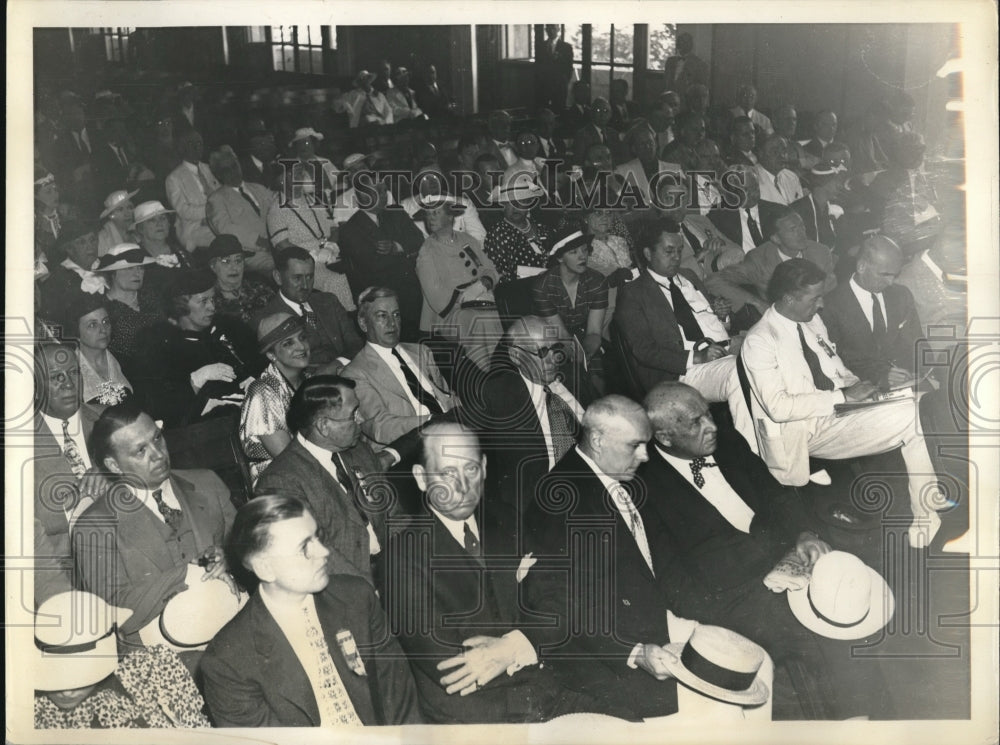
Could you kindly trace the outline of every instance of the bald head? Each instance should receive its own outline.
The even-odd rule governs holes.
[[[715,451],[717,443],[717,428],[710,413],[708,403],[695,388],[679,382],[665,382],[657,385],[648,393],[644,401],[644,408],[651,422],[657,444],[665,451],[679,458],[689,459],[710,455]]]
[[[854,279],[857,284],[868,292],[879,293],[883,291],[895,281],[901,270],[903,263],[903,255],[899,246],[886,236],[874,236],[864,241],[861,247]]]
[[[652,428],[644,410],[639,404],[623,396],[611,395],[594,401],[586,410],[582,421],[583,433],[580,445],[582,451],[596,463],[602,472],[619,481],[631,481],[640,464],[648,460],[646,446],[652,435]]]

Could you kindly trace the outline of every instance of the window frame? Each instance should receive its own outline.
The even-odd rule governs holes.
[[[272,67],[275,72],[287,72],[310,75],[328,75],[326,50],[336,50],[335,44],[336,34],[334,26],[320,25],[320,32],[321,37],[318,43],[310,38],[305,44],[300,41],[300,27],[308,30],[309,26],[292,25],[294,26],[264,26],[266,42],[271,50]],[[284,66],[278,67],[276,54],[277,50],[283,50],[291,48],[291,52],[293,65],[291,70]],[[310,61],[309,70],[302,69],[301,60],[302,52],[307,52]],[[312,50],[320,50],[319,70],[312,63]],[[274,40],[273,28],[278,28],[282,30],[282,40]],[[286,37],[287,29],[291,29],[291,40]]]

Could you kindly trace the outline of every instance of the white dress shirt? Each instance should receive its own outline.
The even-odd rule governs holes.
[[[873,303],[873,295],[879,302],[882,314],[883,321],[887,323],[887,313],[883,293],[872,293],[860,287],[856,282],[853,275],[849,282],[850,288],[856,297],[870,327],[874,330]]]
[[[334,453],[311,442],[305,438],[300,433],[296,435],[298,441],[315,459],[333,479],[336,483],[340,484],[338,469],[333,460]],[[370,544],[369,549],[370,555],[380,554],[381,548],[378,538],[370,521],[366,519],[366,526],[369,534]],[[348,495],[352,500],[354,495]]]
[[[755,513],[735,491],[720,471],[712,455],[705,456],[706,463],[715,467],[705,467],[700,471],[705,483],[701,488],[695,484],[693,473],[690,467],[690,460],[671,455],[657,445],[656,448],[660,455],[686,480],[721,514],[724,519],[741,532],[748,533]]]
[[[719,342],[727,341],[730,337],[724,326],[716,315],[707,299],[688,279],[678,273],[672,278],[691,308],[693,314],[705,336]],[[671,279],[658,274],[647,268],[650,275],[659,286],[668,303],[673,308],[672,300],[669,287]],[[692,364],[694,349],[697,340],[688,340],[682,327],[678,323],[678,328],[684,342],[685,349],[689,350],[688,367]]]
[[[507,167],[512,166],[517,160],[517,156],[511,145],[493,139],[492,141],[495,145],[504,159]]]
[[[783,168],[777,174],[773,174],[765,168],[762,164],[758,163],[755,167],[757,172],[760,189],[760,198],[766,201],[787,205],[801,198],[804,194],[799,178],[792,171]]]
[[[368,346],[383,360],[399,383],[416,414],[422,416],[429,416],[432,412],[415,398],[407,382],[398,359],[393,354],[393,348],[386,347],[368,342]],[[419,363],[410,356],[402,346],[397,345],[395,348],[417,378],[419,383],[427,393],[437,398],[434,392],[435,387],[432,383],[424,374],[420,368]]]
[[[537,414],[546,444],[549,462],[549,471],[553,468],[556,462],[546,401],[546,392],[542,385],[531,380],[522,374],[522,379],[527,387],[530,398]],[[557,380],[547,386],[550,391],[564,401],[570,408],[578,421],[582,421],[584,411],[580,404],[562,382]]]

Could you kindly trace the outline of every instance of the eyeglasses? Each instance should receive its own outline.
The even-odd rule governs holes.
[[[550,354],[560,355],[565,354],[565,343],[558,342],[546,347],[540,347],[536,350],[532,350],[516,345],[510,345],[514,348],[543,360]]]
[[[345,418],[339,418],[327,416],[323,417],[332,421],[341,423],[346,422],[353,421],[360,424],[363,420],[359,408],[355,407],[350,416]]]

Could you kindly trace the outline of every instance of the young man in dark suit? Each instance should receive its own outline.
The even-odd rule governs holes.
[[[239,614],[216,635],[202,659],[206,702],[216,727],[362,726],[421,723],[413,680],[397,641],[387,631],[386,619],[372,588],[359,578],[327,574],[327,550],[319,536],[317,522],[306,505],[292,497],[269,495],[250,500],[238,513],[228,548],[232,563],[252,573],[260,582],[259,588]]]

